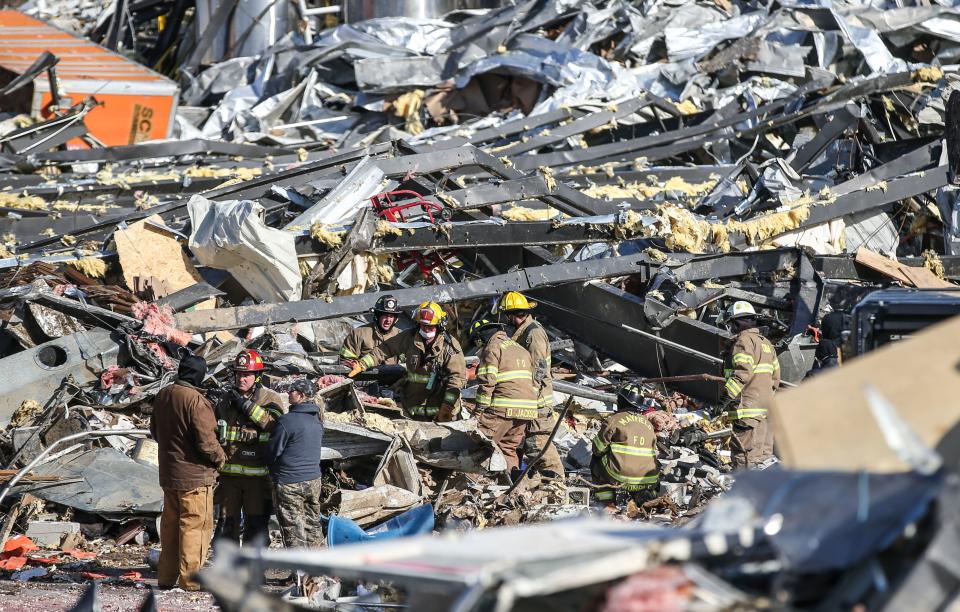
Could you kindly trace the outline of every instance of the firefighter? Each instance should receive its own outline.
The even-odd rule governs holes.
[[[771,406],[774,394],[780,383],[780,368],[777,355],[771,343],[758,330],[758,315],[750,303],[736,300],[728,312],[727,325],[731,332],[737,334],[729,357],[724,390],[725,400],[721,410],[726,412],[734,430],[731,445],[732,465],[735,469],[753,467],[773,455],[773,432],[768,423],[768,412]]]
[[[271,431],[277,420],[284,412],[282,399],[279,394],[262,385],[261,380],[264,364],[259,351],[247,349],[238,354],[234,363],[235,386],[226,392],[216,406],[220,440],[226,452],[226,462],[220,469],[220,481],[216,491],[216,502],[220,507],[220,517],[216,534],[238,543],[242,540],[252,542],[261,536],[268,539],[268,524],[272,509],[272,488],[267,468],[265,454]]]
[[[418,326],[394,336],[362,356],[349,375],[352,377],[391,358],[402,357],[406,368],[406,375],[400,382],[399,392],[401,404],[412,419],[419,420],[452,421],[459,410],[461,392],[466,382],[466,368],[464,354],[457,340],[444,329],[445,313],[438,303],[425,301],[418,308],[415,319]]]
[[[653,427],[644,415],[649,409],[644,406],[641,390],[636,384],[628,383],[617,392],[617,412],[609,417],[593,441],[593,457],[591,463],[591,471],[595,482],[619,485],[620,489],[649,498],[656,495],[659,479],[659,468],[656,456],[656,435]],[[596,494],[597,500],[613,502],[615,495],[614,489],[600,489]]]
[[[548,441],[556,422],[554,411],[550,342],[545,330],[530,313],[536,306],[536,302],[528,299],[519,292],[508,292],[501,298],[498,310],[504,313],[516,330],[511,338],[529,352],[532,360],[534,376],[533,382],[538,398],[538,416],[528,429],[529,443],[539,451],[549,444],[543,457],[539,470],[547,475],[562,477],[566,474],[559,454],[553,443]]]
[[[396,323],[401,312],[396,298],[391,295],[385,295],[378,299],[372,311],[375,318],[374,322],[354,329],[347,335],[339,353],[341,361],[352,368],[363,355],[382,345],[385,341],[400,334],[401,330],[396,327]],[[389,365],[395,365],[399,362],[397,357],[391,357],[383,362]]]
[[[474,322],[470,334],[471,341],[482,348],[476,373],[479,384],[476,399],[476,414],[480,431],[493,440],[503,453],[512,476],[516,477],[520,465],[518,449],[528,434],[528,429],[538,416],[538,397],[533,381],[532,360],[528,351],[507,336],[503,324],[484,320]]]

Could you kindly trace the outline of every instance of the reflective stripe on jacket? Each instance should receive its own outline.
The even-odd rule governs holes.
[[[478,411],[491,410],[499,416],[511,419],[532,420],[537,418],[539,403],[534,385],[532,367],[530,354],[518,343],[509,339],[505,332],[497,331],[484,346],[480,354],[477,372],[477,379],[479,383],[476,400]]]
[[[347,335],[339,352],[341,359],[357,361],[364,355],[383,344],[387,340],[397,336],[403,332],[395,325],[386,333],[382,332],[378,324],[375,322],[352,329]],[[388,365],[394,365],[400,362],[398,357],[392,357],[382,362]]]
[[[227,422],[226,438],[223,442],[228,461],[219,469],[222,474],[261,477],[268,475],[264,453],[265,444],[270,441],[270,433],[277,420],[284,414],[283,401],[278,393],[258,383],[252,399],[255,405],[249,416],[236,409],[226,397],[217,405],[217,417]]]
[[[389,358],[402,356],[407,373],[403,382],[401,397],[402,406],[413,418],[428,419],[436,415],[441,405],[447,403],[457,407],[466,381],[466,365],[462,350],[456,339],[441,330],[431,345],[426,344],[417,327],[400,333],[386,341],[359,360],[365,370],[385,362]]]
[[[780,367],[776,353],[771,343],[754,327],[738,333],[730,353],[729,367],[726,372],[725,392],[728,398],[736,401],[727,413],[731,420],[750,418],[766,418],[776,390],[780,382]]]
[[[515,341],[530,353],[532,367],[531,369],[534,373],[534,386],[537,393],[539,408],[553,408],[552,367],[549,338],[545,330],[533,317],[528,315],[526,321],[516,330],[511,339]]]
[[[609,417],[593,441],[593,454],[600,462],[611,481],[619,484],[629,490],[636,490],[658,484],[659,470],[655,448],[656,438],[655,430],[645,417],[637,413],[622,411]]]

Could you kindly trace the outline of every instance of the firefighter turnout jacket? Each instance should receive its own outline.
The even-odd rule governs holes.
[[[384,333],[376,322],[375,322],[355,328],[349,332],[344,341],[339,354],[342,360],[358,361],[362,356],[371,352],[376,348],[382,345],[385,341],[397,336],[403,332],[395,325],[388,331]],[[399,363],[399,357],[390,357],[382,363],[389,365],[395,365]]]
[[[656,458],[656,437],[655,430],[646,417],[632,411],[620,411],[609,417],[593,441],[593,457],[600,462],[603,470],[612,482],[620,484],[625,490],[640,490],[657,484],[659,479],[659,469]]]
[[[403,408],[415,419],[427,420],[436,417],[442,404],[448,404],[456,408],[459,404],[460,396],[466,381],[466,368],[464,355],[458,341],[446,332],[439,330],[433,343],[427,345],[417,327],[396,335],[362,356],[359,363],[362,369],[368,369],[383,363],[388,359],[402,357],[406,370],[406,375],[402,382],[401,401]]]
[[[771,343],[755,327],[742,331],[737,335],[731,351],[729,366],[726,372],[725,393],[731,402],[727,413],[730,421],[751,418],[766,419],[774,394],[780,383],[780,368],[777,355]]]
[[[497,331],[484,346],[479,357],[479,363],[476,373],[479,384],[476,397],[477,411],[482,412],[489,410],[502,418],[524,420],[535,420],[538,415],[538,404],[537,393],[534,386],[530,353],[519,344],[509,338],[505,332]]]
[[[278,393],[257,383],[252,399],[254,405],[249,417],[233,405],[228,396],[222,399],[217,406],[217,418],[226,422],[226,430],[221,432],[221,442],[226,454],[226,462],[220,469],[221,474],[241,476],[264,477],[269,476],[264,455],[271,431],[279,418],[284,412],[282,398]]]
[[[541,409],[553,410],[553,395],[551,365],[551,354],[549,338],[545,330],[532,316],[528,316],[522,325],[514,332],[512,339],[529,352],[532,366],[534,388],[537,393],[538,405]]]

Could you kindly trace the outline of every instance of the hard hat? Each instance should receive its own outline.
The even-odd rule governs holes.
[[[391,295],[386,295],[379,298],[374,306],[373,311],[376,314],[387,314],[400,315],[401,313],[397,299]]]
[[[428,301],[419,305],[415,320],[420,324],[424,324],[433,326],[437,326],[441,324],[446,315],[440,305],[435,302]]]
[[[245,349],[236,357],[233,368],[237,372],[258,372],[264,370],[264,364],[259,351],[252,349]]]
[[[499,310],[507,313],[511,312],[528,311],[536,308],[537,302],[528,299],[522,294],[518,292],[512,291],[505,294],[501,299],[499,305]]]
[[[495,321],[491,321],[487,319],[481,319],[473,323],[470,330],[470,337],[474,339],[479,337],[482,332],[491,328],[504,329],[504,324]]]
[[[638,385],[634,383],[626,383],[617,391],[617,406],[619,410],[642,411],[646,409],[644,405],[644,399],[642,391]]]
[[[737,318],[748,317],[756,317],[757,313],[751,303],[740,300],[733,303],[728,312],[726,319],[729,321]]]

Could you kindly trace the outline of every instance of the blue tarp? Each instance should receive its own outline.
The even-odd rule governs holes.
[[[378,539],[389,539],[431,533],[434,528],[434,509],[432,504],[426,504],[407,511],[376,526],[368,531],[361,528],[352,520],[334,515],[330,516],[328,525],[327,542],[329,547]]]

